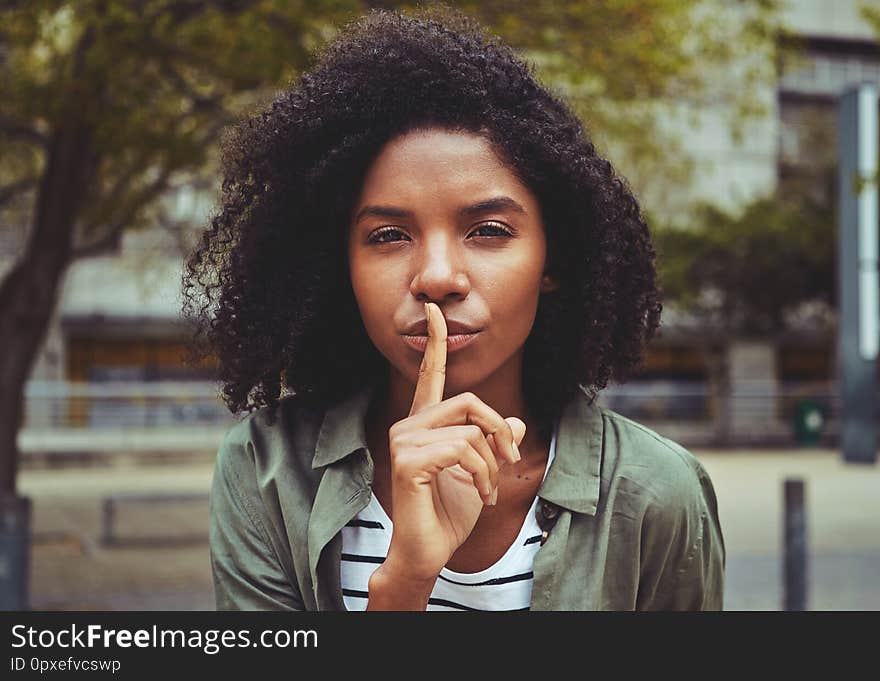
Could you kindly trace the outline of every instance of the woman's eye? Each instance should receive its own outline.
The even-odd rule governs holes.
[[[488,223],[481,225],[470,234],[480,236],[512,236],[511,232],[500,223]]]
[[[409,238],[405,233],[396,228],[391,227],[387,227],[376,231],[369,236],[368,243],[375,244],[392,243]],[[469,234],[470,236],[485,237],[509,237],[513,235],[502,223],[486,223],[479,226]]]
[[[394,236],[406,236],[400,230],[393,228],[384,228],[386,229],[379,230],[370,235],[368,242],[371,243],[390,243],[399,240]]]

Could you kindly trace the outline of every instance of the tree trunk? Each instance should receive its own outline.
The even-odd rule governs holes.
[[[91,148],[91,131],[88,127],[73,125],[57,129],[51,139],[44,172],[41,178],[34,214],[34,220],[24,252],[0,286],[0,336],[3,340],[3,351],[0,355],[0,450],[0,495],[15,495],[19,458],[17,438],[23,419],[25,385],[44,340],[58,297],[63,276],[72,257],[73,245],[73,230],[83,197],[94,175],[97,159]]]

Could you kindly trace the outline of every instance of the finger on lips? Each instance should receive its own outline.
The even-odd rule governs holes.
[[[471,393],[464,393],[443,401],[447,360],[447,325],[442,312],[436,304],[428,302],[424,305],[427,322],[428,340],[421,363],[410,412],[412,426],[428,432],[422,439],[427,448],[423,453],[438,455],[450,465],[451,457],[460,456],[459,464],[475,477],[477,488],[486,503],[493,505],[497,502],[497,479],[499,463],[518,462],[521,458],[517,445],[524,435],[525,423],[513,417],[507,420]]]
[[[425,303],[425,312],[427,321],[428,341],[421,363],[410,415],[418,414],[431,406],[442,402],[445,380],[447,349],[447,327],[441,310],[433,303]]]

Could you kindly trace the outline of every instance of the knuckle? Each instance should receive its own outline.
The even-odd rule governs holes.
[[[483,462],[470,458],[466,458],[462,463],[462,467],[473,475],[481,477],[487,477],[487,470]]]
[[[505,440],[513,438],[513,430],[508,422],[499,415],[498,419],[498,427],[495,432],[497,437],[498,435]]]
[[[471,446],[467,439],[462,438],[453,440],[450,444],[457,453],[462,454],[467,452],[470,450]]]
[[[403,451],[403,452],[392,453],[391,458],[391,467],[393,475],[398,478],[402,478],[409,477],[411,469],[413,468],[413,460],[411,456],[407,456],[407,452]]]
[[[484,437],[483,431],[480,427],[476,425],[471,424],[464,426],[466,434],[466,439],[472,442],[477,442]]]
[[[401,440],[408,439],[417,428],[412,424],[411,420],[407,418],[394,423],[388,430],[389,442],[393,440]]]
[[[396,458],[407,451],[411,444],[411,438],[409,433],[399,432],[389,437],[389,448],[392,459]]]
[[[409,469],[406,467],[398,465],[392,467],[392,479],[398,484],[407,482],[412,476]]]
[[[389,447],[392,452],[403,444],[402,439],[402,434],[398,432],[395,433],[389,432]]]

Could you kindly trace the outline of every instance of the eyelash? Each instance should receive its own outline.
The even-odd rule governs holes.
[[[375,244],[382,244],[393,243],[393,241],[381,241],[380,238],[382,235],[397,232],[403,234],[401,230],[395,227],[384,227],[372,233],[368,239],[368,243]],[[509,237],[513,237],[513,232],[501,223],[493,222],[488,222],[478,226],[474,231],[489,227],[500,230],[503,234],[497,234],[486,238]]]

